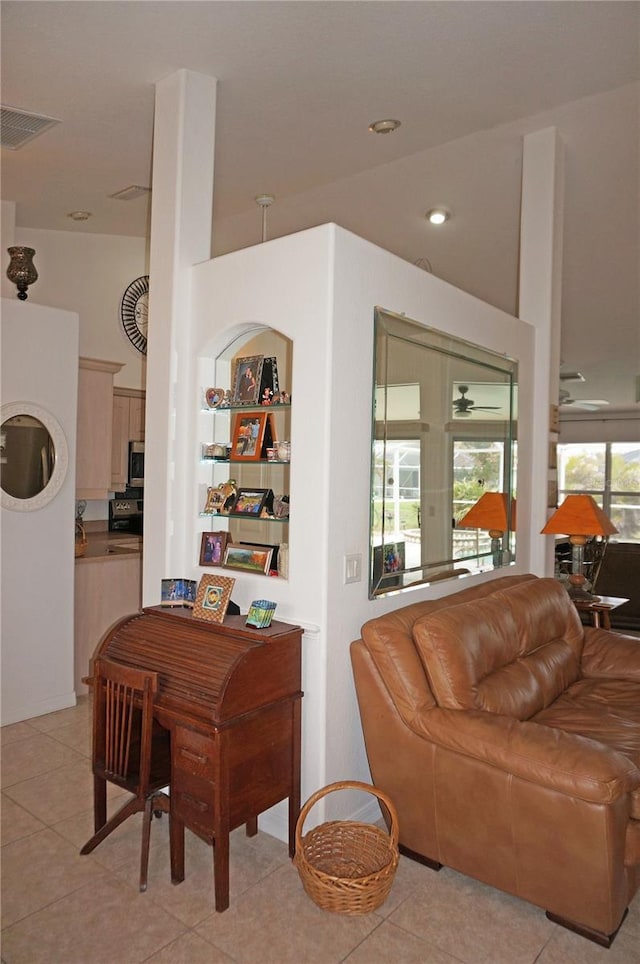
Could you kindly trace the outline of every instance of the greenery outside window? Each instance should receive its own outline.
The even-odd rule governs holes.
[[[625,443],[568,443],[558,445],[558,467],[559,501],[569,494],[590,494],[609,517],[618,530],[618,534],[612,538],[620,542],[640,542],[640,443]]]

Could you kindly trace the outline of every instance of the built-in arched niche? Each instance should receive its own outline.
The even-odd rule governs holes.
[[[233,579],[243,570],[253,575],[288,575],[288,546],[290,491],[291,431],[293,341],[281,332],[264,325],[245,323],[229,329],[217,343],[209,345],[199,361],[200,399],[199,435],[200,463],[198,474],[198,514],[202,526],[198,536],[201,565],[220,564],[234,570]],[[218,546],[214,564],[208,560],[209,535],[215,536],[210,545]]]
[[[28,402],[14,402],[3,405],[1,409],[0,446],[0,493],[2,507],[14,511],[32,511],[40,509],[53,500],[59,491],[67,475],[69,459],[67,441],[61,426],[54,416],[41,406]]]

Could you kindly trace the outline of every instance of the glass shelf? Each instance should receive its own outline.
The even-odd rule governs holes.
[[[246,521],[269,523],[285,524],[289,522],[289,516],[284,518],[256,516],[244,512],[236,513],[231,512],[225,513],[211,513],[199,512],[199,518],[242,519]]]
[[[275,413],[291,409],[291,403],[273,404],[266,406],[257,404],[255,405],[230,406],[220,407],[201,407],[201,412],[210,414],[223,413],[251,412],[262,411],[269,411]]]
[[[290,465],[290,460],[266,459],[230,459],[215,457],[202,457],[200,462],[205,463],[236,464],[253,465],[263,464],[268,465]]]

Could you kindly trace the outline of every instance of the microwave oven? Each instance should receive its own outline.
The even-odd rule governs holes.
[[[144,454],[145,442],[129,442],[129,449],[128,472],[128,485],[135,488],[144,486]]]

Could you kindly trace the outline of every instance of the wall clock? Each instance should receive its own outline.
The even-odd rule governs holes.
[[[120,307],[120,318],[125,333],[135,348],[146,355],[149,296],[149,275],[137,278],[128,286],[123,295]]]

